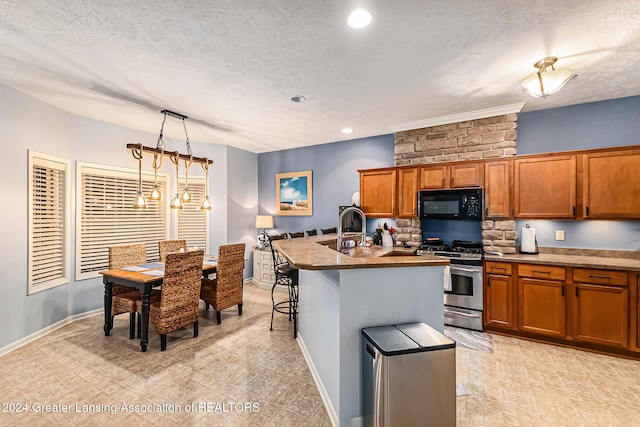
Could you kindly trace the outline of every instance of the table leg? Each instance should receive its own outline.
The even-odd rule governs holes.
[[[105,289],[104,292],[104,330],[105,336],[109,336],[112,325],[111,324],[112,299],[112,283],[104,276],[103,281]]]
[[[148,343],[148,327],[149,323],[150,301],[150,296],[151,288],[149,291],[145,291],[141,293],[141,307],[142,311],[141,318],[141,339],[140,343],[142,352],[146,352]]]

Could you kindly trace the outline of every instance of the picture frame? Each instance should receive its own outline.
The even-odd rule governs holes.
[[[281,216],[311,216],[313,211],[312,196],[312,170],[282,173],[276,173],[276,215]]]

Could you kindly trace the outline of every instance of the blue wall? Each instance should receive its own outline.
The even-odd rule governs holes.
[[[282,232],[302,231],[314,228],[327,228],[337,226],[339,205],[350,205],[353,193],[359,191],[359,176],[358,169],[363,169],[394,166],[394,135],[385,135],[260,154],[258,158],[259,214],[276,214],[276,199],[275,177],[276,173],[312,170],[313,184],[313,216],[280,216],[274,218],[275,231]],[[368,221],[367,230],[372,233],[371,225]]]
[[[359,189],[358,169],[393,166],[394,152],[394,135],[381,136],[261,154],[258,156],[259,214],[275,213],[275,173],[313,169],[314,216],[310,217],[276,217],[276,231],[294,231],[312,228],[324,228],[337,225],[337,206],[350,204],[352,194]],[[518,119],[518,154],[526,154],[628,145],[640,145],[640,96],[630,97],[552,109],[521,113]],[[629,250],[640,250],[640,221],[546,221],[517,221],[517,232],[528,222],[537,229],[538,243],[542,246]],[[565,241],[555,241],[555,230],[565,230]],[[370,220],[367,224],[367,232],[372,233],[378,220]],[[437,230],[430,229],[427,238],[437,234]],[[394,220],[387,220],[390,226],[394,224]]]

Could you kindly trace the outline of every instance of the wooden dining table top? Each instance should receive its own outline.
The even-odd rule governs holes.
[[[102,275],[120,279],[128,280],[133,282],[144,283],[159,281],[163,280],[163,275],[156,275],[150,274],[147,272],[158,271],[163,271],[164,267],[164,263],[158,262],[152,262],[135,266],[130,266],[119,268],[105,270],[98,272]],[[214,256],[205,256],[203,262],[203,273],[211,273],[217,269],[217,258]],[[131,271],[130,268],[141,268],[137,271]]]

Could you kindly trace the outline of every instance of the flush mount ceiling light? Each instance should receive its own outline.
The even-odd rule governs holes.
[[[290,101],[297,103],[300,103],[306,101],[306,97],[305,97],[301,95],[296,95],[291,97],[290,96]]]
[[[348,134],[353,132],[354,131],[350,128],[344,128],[340,131],[343,133]]]
[[[372,17],[371,13],[364,9],[358,8],[353,11],[349,16],[347,20],[348,25],[353,28],[358,29],[363,28],[370,24]]]
[[[534,63],[534,67],[538,69],[537,73],[522,82],[522,90],[526,91],[535,97],[540,97],[544,98],[559,91],[567,82],[578,76],[567,70],[557,70],[553,67],[558,58],[556,57],[546,57]]]

